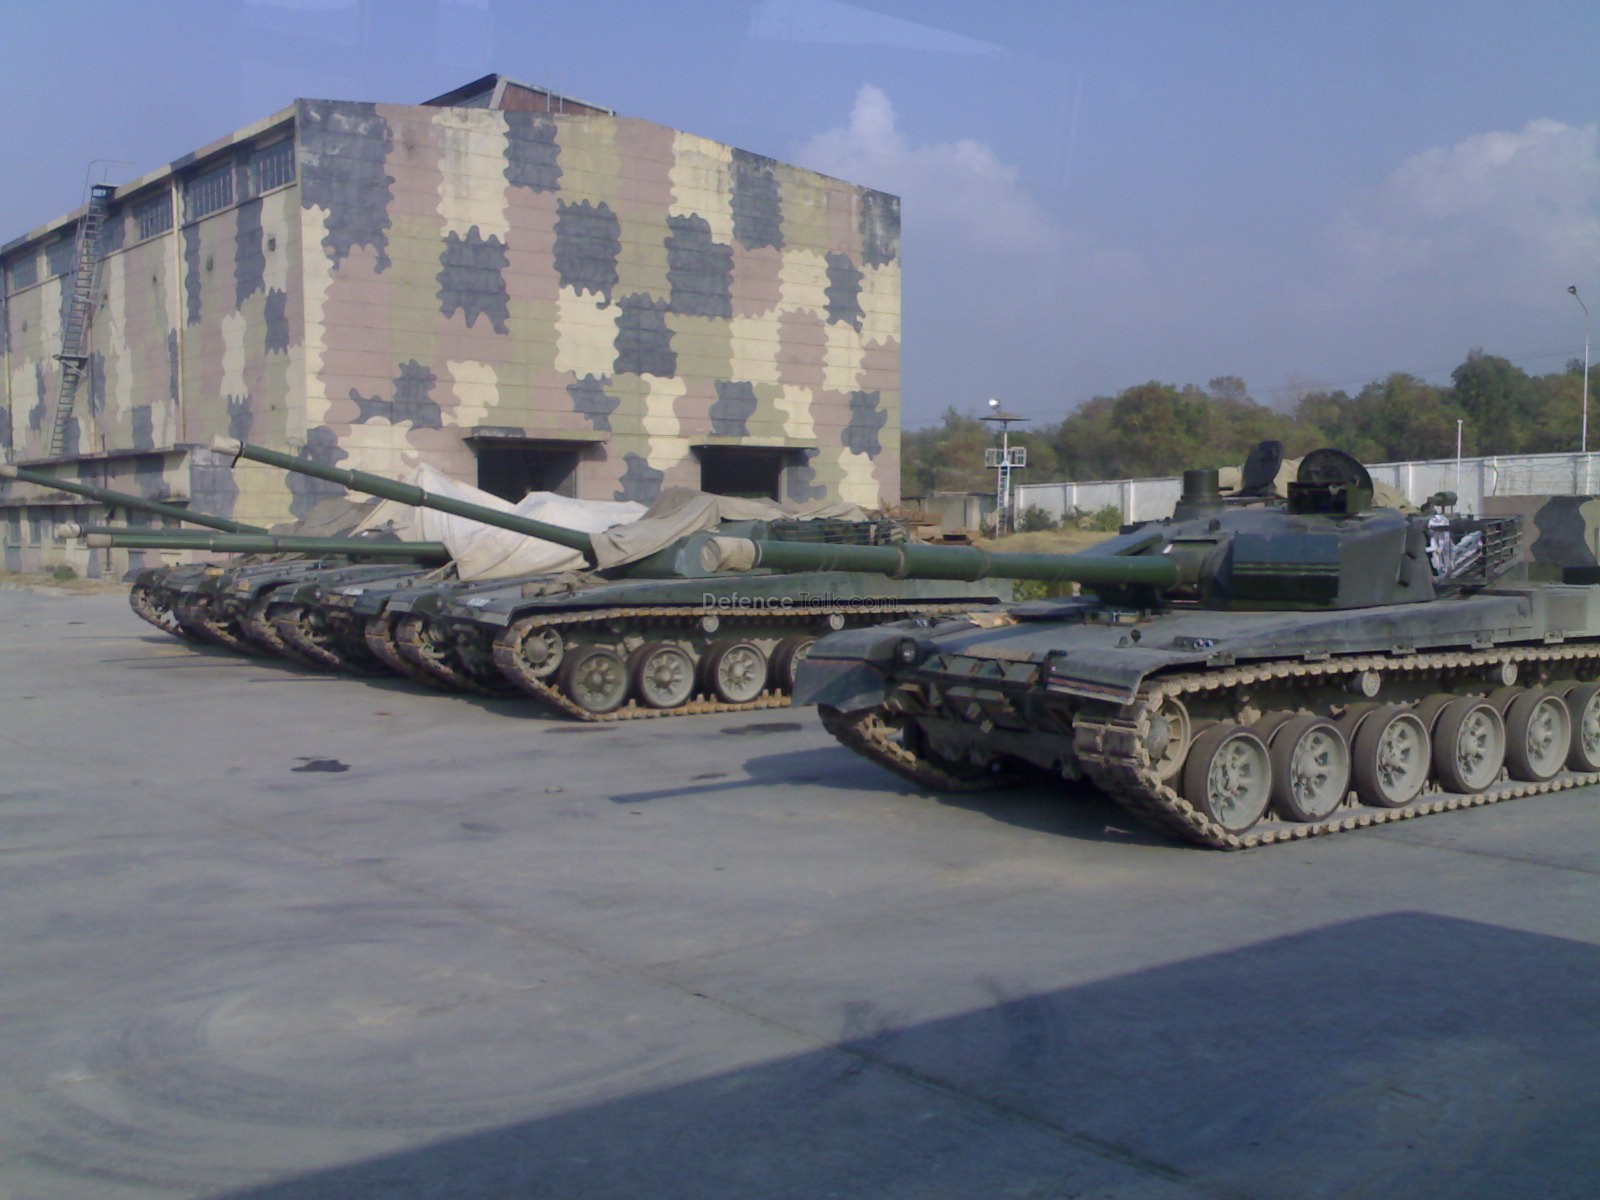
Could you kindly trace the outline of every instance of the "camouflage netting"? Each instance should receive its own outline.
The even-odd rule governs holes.
[[[559,544],[430,509],[383,500],[361,524],[361,530],[389,530],[405,541],[442,541],[450,551],[460,579],[485,580],[579,569],[586,564],[581,552]],[[615,525],[637,521],[646,511],[644,505],[632,502],[580,501],[546,492],[531,492],[516,504],[455,480],[425,465],[408,481],[433,495],[459,500],[591,535]]]
[[[630,525],[617,526],[594,538],[595,551],[601,567],[611,567],[637,561],[692,533],[713,529],[723,522],[736,520],[833,519],[856,521],[866,520],[866,513],[857,505],[841,502],[827,502],[809,506],[781,505],[771,501],[710,494],[690,489],[669,489],[659,498],[642,520]]]

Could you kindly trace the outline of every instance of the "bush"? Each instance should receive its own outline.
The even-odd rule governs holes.
[[[1122,526],[1122,515],[1120,507],[1116,505],[1107,505],[1091,513],[1075,512],[1074,523],[1081,530],[1097,532],[1117,532]]]
[[[1076,585],[1066,581],[1018,580],[1013,582],[1013,600],[1017,603],[1035,600],[1070,597],[1076,593]]]
[[[1057,530],[1059,526],[1058,520],[1038,506],[1030,506],[1018,516],[1015,527],[1017,532],[1026,533]]]
[[[77,572],[68,564],[57,564],[48,568],[47,575],[52,581],[58,583],[64,583],[78,579]]]

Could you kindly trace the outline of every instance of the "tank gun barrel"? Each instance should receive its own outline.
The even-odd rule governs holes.
[[[280,452],[221,436],[212,439],[211,447],[214,452],[242,458],[343,485],[349,489],[415,507],[425,507],[557,544],[583,553],[590,561],[594,562],[593,543],[589,534],[476,504],[430,493],[425,489],[364,471],[323,466]]]
[[[69,522],[56,526],[56,537],[58,541],[78,539],[97,534],[129,534],[160,537],[175,542],[194,543],[215,536],[215,532],[201,529],[147,528],[109,524],[86,524],[75,522]]]
[[[210,515],[77,481],[64,479],[49,473],[3,463],[0,467],[0,478],[14,478],[20,481],[84,496],[111,506],[119,506],[232,534],[265,533],[264,529],[229,519]]]
[[[441,542],[406,542],[371,539],[294,537],[259,534],[195,534],[177,537],[140,531],[89,532],[84,538],[89,548],[166,549],[228,553],[342,555],[371,559],[410,561],[439,566],[450,561],[449,550]]]
[[[1161,554],[1100,555],[993,552],[974,547],[932,546],[910,543],[882,546],[837,545],[714,537],[701,542],[700,567],[708,572],[737,571],[763,567],[781,571],[842,571],[876,573],[895,578],[967,580],[1002,578],[1081,583],[1091,585],[1143,585],[1166,589],[1192,582],[1197,572],[1187,561]]]

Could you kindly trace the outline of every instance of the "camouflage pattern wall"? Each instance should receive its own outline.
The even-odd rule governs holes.
[[[1600,497],[1589,495],[1511,495],[1484,498],[1484,514],[1490,516],[1521,516],[1521,536],[1515,561],[1532,580],[1589,584],[1600,583]]]
[[[153,498],[190,496],[195,507],[265,525],[303,513],[333,486],[245,464],[233,471],[202,448],[216,432],[298,451],[317,461],[399,475],[424,460],[468,482],[477,480],[476,446],[514,437],[577,450],[576,493],[583,498],[652,500],[663,486],[701,486],[700,448],[766,448],[784,453],[783,499],[847,499],[871,507],[899,501],[900,280],[898,199],[649,122],[620,116],[309,100],[118,190],[97,283],[89,372],[78,392],[64,472]],[[67,278],[48,271],[44,247],[72,227],[65,221],[6,245],[5,404],[0,411],[0,447],[13,462],[42,460],[53,419]],[[254,166],[259,147],[293,133],[293,177],[264,188]],[[232,172],[232,201],[193,220],[195,191],[223,165]],[[164,192],[173,206],[172,228],[151,234],[137,213]],[[32,502],[37,519],[41,491],[14,483],[0,491],[0,512]],[[53,548],[22,525],[20,562]],[[11,267],[36,255],[37,282]]]

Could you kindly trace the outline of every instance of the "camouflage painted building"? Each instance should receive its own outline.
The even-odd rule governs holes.
[[[898,198],[708,140],[489,76],[421,106],[307,99],[112,192],[90,271],[73,269],[83,209],[2,246],[4,386],[0,446],[7,460],[266,526],[302,513],[333,486],[244,464],[234,471],[204,448],[219,433],[294,451],[320,462],[400,475],[421,461],[510,498],[538,488],[586,498],[651,500],[664,485],[805,501],[838,498],[875,506],[898,501],[900,290]],[[124,565],[76,560],[53,541],[54,523],[78,518],[80,502],[12,481],[0,490],[0,529],[8,569],[65,561],[91,572]],[[88,280],[81,382],[63,412],[60,353],[72,336],[74,279]]]

